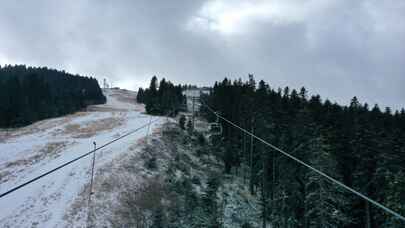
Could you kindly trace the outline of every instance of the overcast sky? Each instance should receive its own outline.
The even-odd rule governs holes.
[[[405,1],[401,0],[264,0],[182,0],[164,1],[142,0],[35,0],[4,0],[0,6],[0,65],[22,63],[35,66],[46,66],[100,78],[108,77],[116,86],[132,89],[147,85],[151,76],[165,77],[177,83],[189,83],[203,85],[212,85],[214,81],[229,77],[246,79],[248,73],[253,73],[257,80],[264,79],[271,87],[288,86],[295,88],[305,86],[313,93],[319,93],[322,97],[345,104],[354,96],[358,96],[361,102],[379,103],[380,107],[390,106],[396,108],[405,107]]]

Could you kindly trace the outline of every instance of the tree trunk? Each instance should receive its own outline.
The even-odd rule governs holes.
[[[367,201],[365,201],[365,208],[366,218],[366,222],[365,226],[366,225],[365,227],[367,228],[371,228],[371,220],[370,209],[369,202]]]
[[[272,176],[271,193],[271,210],[270,214],[272,215],[275,207],[274,199],[275,191],[275,161],[274,150],[271,150],[272,170]],[[271,223],[272,227],[274,227],[274,223],[272,221]]]
[[[250,189],[250,193],[253,194],[254,194],[254,189],[253,180],[254,176],[253,171],[253,155],[254,143],[254,139],[252,135],[251,136],[250,154],[249,158],[250,168],[250,186],[249,184]],[[253,122],[253,118],[252,120],[251,133],[254,134]]]
[[[267,162],[265,158],[264,152],[262,149],[262,202],[263,206],[262,213],[262,228],[266,228],[267,224],[266,220],[267,214],[267,194],[266,196],[267,188],[267,170],[266,166]]]
[[[243,161],[246,161],[247,155],[246,157],[247,153],[247,145],[246,134],[247,133],[243,132]],[[244,165],[243,168],[244,166],[243,171],[243,178],[244,184],[246,184],[247,174],[245,167]]]

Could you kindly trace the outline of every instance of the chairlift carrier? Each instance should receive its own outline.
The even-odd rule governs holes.
[[[216,122],[210,123],[210,129],[211,135],[222,135],[223,130],[222,126],[219,122],[219,119],[217,115]]]

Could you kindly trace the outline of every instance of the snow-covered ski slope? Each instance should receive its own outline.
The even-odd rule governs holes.
[[[129,91],[112,89],[103,91],[107,98],[107,104],[92,106],[85,111],[62,117],[44,120],[20,129],[0,132],[0,194],[13,187],[54,168],[93,149],[93,141],[101,145],[135,129],[158,117],[153,117],[143,114],[143,106],[135,103],[135,93]],[[66,212],[74,200],[90,181],[91,156],[88,156],[8,195],[0,199],[0,227],[66,227]],[[96,170],[119,156],[123,156],[128,152],[128,148],[147,134],[147,127],[98,151],[96,155]],[[150,131],[159,128],[164,119],[162,118],[151,125]]]

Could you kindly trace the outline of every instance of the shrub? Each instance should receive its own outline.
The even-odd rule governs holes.
[[[156,170],[157,168],[157,161],[156,157],[153,156],[151,157],[147,160],[146,160],[145,164],[146,168],[152,170]]]

